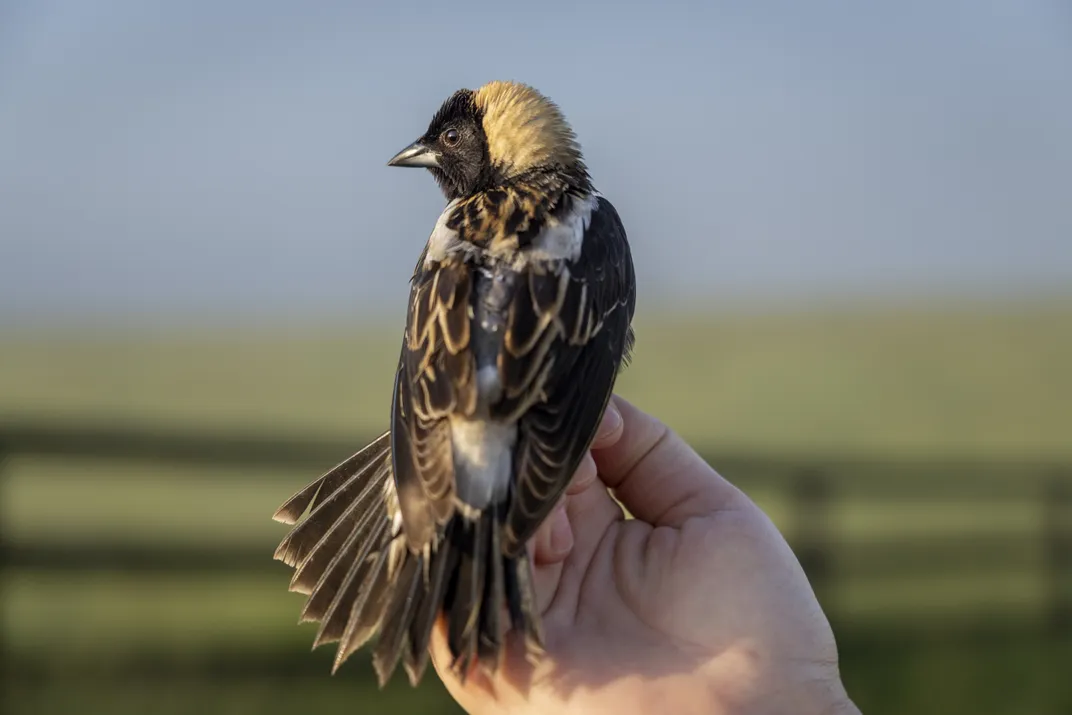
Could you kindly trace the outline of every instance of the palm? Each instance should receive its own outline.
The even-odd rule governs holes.
[[[638,460],[596,451],[601,477],[639,518],[628,520],[595,475],[595,462],[583,464],[565,502],[573,543],[563,548],[552,539],[554,516],[536,540],[536,576],[548,654],[537,667],[529,666],[518,647],[494,679],[477,673],[464,686],[445,674],[448,688],[469,712],[559,713],[638,712],[778,712],[776,699],[796,713],[812,702],[824,708],[844,697],[837,674],[836,651],[831,630],[793,554],[773,525],[751,501],[721,478],[674,436],[654,438]]]

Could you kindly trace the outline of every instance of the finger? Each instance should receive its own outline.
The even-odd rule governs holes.
[[[622,510],[603,483],[595,475],[595,463],[590,455],[586,455],[586,460],[590,462],[593,477],[584,487],[571,494],[566,501],[567,514],[572,533],[572,548],[567,559],[562,562],[558,577],[555,596],[546,613],[546,627],[549,631],[557,629],[569,631],[575,624],[581,589],[598,550],[611,526],[624,518]]]
[[[595,462],[590,452],[586,452],[579,466],[566,490],[566,495],[570,496],[578,494],[588,489],[594,484],[598,482],[598,476]]]
[[[592,452],[599,476],[632,515],[652,525],[678,526],[688,518],[707,515],[732,506],[741,496],[739,491],[715,472],[677,435],[664,424],[616,395],[614,400],[623,420],[621,436],[611,447],[596,449]]]
[[[592,480],[579,481],[578,488],[567,498],[567,510],[568,520],[572,527],[573,539],[571,562],[575,562],[582,568],[586,567],[608,528],[615,522],[623,519],[624,515],[620,506],[612,497],[605,484],[601,481],[596,468],[597,463],[594,457],[598,452],[593,452],[586,455],[584,464],[591,463]]]
[[[472,713],[482,701],[494,701],[495,682],[477,666],[468,673],[466,680],[463,684],[449,666],[452,660],[448,644],[448,626],[445,618],[441,615],[434,625],[429,644],[431,661],[434,669],[448,691],[463,709]]]
[[[615,444],[621,437],[624,425],[622,417],[612,400],[608,405],[593,441],[590,449],[605,449]],[[581,493],[597,482],[598,478],[596,467],[590,452],[586,452],[572,479],[566,490],[566,495],[573,495]]]
[[[528,689],[523,692],[519,691],[519,684],[532,682],[533,668],[526,658],[523,638],[516,632],[507,633],[505,640],[503,658],[497,671],[490,673],[479,665],[471,671],[463,684],[449,667],[451,660],[447,638],[447,627],[444,619],[440,619],[433,630],[430,646],[431,658],[434,668],[450,694],[464,711],[470,713],[494,713],[511,712],[531,708]]]
[[[566,559],[573,547],[573,532],[567,515],[565,498],[563,498],[539,528],[534,538],[534,546],[533,557],[535,565],[540,566],[561,562]]]
[[[612,399],[607,406],[590,448],[597,449],[610,447],[621,438],[624,425],[622,415]]]

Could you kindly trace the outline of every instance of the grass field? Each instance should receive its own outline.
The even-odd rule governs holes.
[[[727,449],[989,455],[1072,455],[1072,303],[954,312],[901,311],[735,317],[690,320],[640,316],[636,359],[620,381],[618,391],[659,415],[697,443]],[[0,342],[0,418],[9,415],[86,416],[99,419],[365,434],[385,427],[399,331],[337,325],[279,329],[118,331],[99,330],[89,334],[7,333]]]
[[[618,391],[674,425],[719,465],[718,454],[943,458],[1072,460],[1072,308],[1071,304],[956,312],[885,312],[638,321],[638,352]],[[935,468],[902,473],[896,465],[837,477],[842,493],[827,515],[847,576],[831,597],[844,624],[845,679],[867,713],[1063,713],[1072,709],[1072,687],[1056,675],[1072,657],[1072,641],[1048,636],[1040,619],[1049,593],[1040,539],[1043,510],[1037,479],[1010,468],[948,475]],[[412,695],[400,684],[374,700],[366,668],[358,664],[344,678],[326,679],[328,651],[305,654],[314,628],[294,626],[301,599],[284,591],[288,569],[227,573],[4,571],[2,608],[3,647],[15,674],[4,686],[5,712],[93,711],[119,713],[352,711],[453,712],[437,685]],[[0,338],[0,423],[24,418],[243,431],[363,437],[384,426],[398,332],[334,326],[276,329],[70,333],[10,332]],[[280,501],[314,475],[283,470],[199,469],[162,464],[98,461],[83,464],[39,457],[11,459],[0,481],[0,515],[5,543],[63,544],[101,543],[264,552],[266,560],[284,529],[267,518]],[[793,530],[793,506],[785,492],[759,476],[741,473],[740,481],[782,528]],[[948,621],[1014,624],[978,642],[944,639]],[[883,548],[903,542],[914,546],[888,552]],[[1016,679],[999,687],[1001,673]]]

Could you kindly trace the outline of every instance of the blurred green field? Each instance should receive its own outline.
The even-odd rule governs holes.
[[[618,391],[659,415],[696,443],[718,448],[800,452],[1072,456],[1072,302],[1031,306],[987,307],[957,311],[880,311],[698,318],[641,315],[638,319],[636,359],[620,380]],[[168,327],[134,332],[101,329],[88,333],[5,332],[0,342],[0,415],[35,415],[220,427],[367,434],[385,427],[400,331],[335,324],[267,329],[179,329]]]
[[[638,321],[638,351],[618,391],[675,426],[720,467],[719,455],[925,459],[1072,461],[1072,305],[936,312],[884,311],[692,319],[645,316]],[[840,550],[835,566],[848,574],[826,598],[836,614],[849,689],[867,713],[1062,713],[1072,710],[1072,686],[1055,676],[1072,657],[1070,638],[1047,633],[1044,617],[1052,591],[1041,537],[1046,507],[1037,477],[1008,467],[968,474],[903,468],[892,466],[838,475],[839,495],[826,517]],[[265,564],[246,572],[70,572],[45,569],[4,569],[1,620],[5,661],[13,669],[2,695],[8,713],[69,712],[88,703],[102,713],[351,711],[454,712],[436,683],[411,694],[398,679],[385,696],[376,694],[363,663],[328,679],[329,650],[307,654],[315,627],[294,625],[302,598],[284,591],[290,570]],[[0,340],[0,425],[21,419],[361,438],[384,427],[398,331],[332,325],[240,330],[207,329],[80,333],[6,332]],[[270,554],[285,529],[268,518],[276,506],[314,475],[285,469],[197,468],[167,464],[98,460],[82,463],[41,456],[9,459],[0,481],[0,520],[6,545],[123,544]],[[788,534],[795,528],[792,497],[774,481],[727,464],[722,470],[742,484]],[[944,633],[949,621],[979,625],[987,635],[975,643]]]

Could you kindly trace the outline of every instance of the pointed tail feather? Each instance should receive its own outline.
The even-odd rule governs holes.
[[[485,574],[487,570],[487,544],[490,539],[490,513],[466,524],[461,528],[463,544],[460,548],[460,558],[456,576],[447,594],[448,622],[448,643],[452,656],[451,668],[464,680],[476,655],[477,637],[476,627],[479,622],[485,587]]]
[[[504,559],[502,555],[499,522],[498,518],[489,536],[487,557],[489,568],[486,578],[480,617],[477,653],[481,665],[493,673],[501,666],[503,653],[503,643],[501,618],[505,603],[505,586]]]
[[[423,558],[407,553],[405,564],[399,571],[392,598],[387,608],[383,623],[383,629],[379,636],[373,656],[373,665],[378,677],[380,688],[384,686],[396,667],[404,646],[409,638],[409,632],[415,609],[419,604],[423,575],[421,571],[423,564]]]
[[[408,628],[408,647],[403,656],[403,664],[411,684],[415,686],[419,683],[427,666],[429,655],[429,642],[436,618],[441,611],[448,578],[457,568],[458,552],[447,541],[442,541],[435,547],[436,551],[432,552],[426,585],[420,590],[417,604]]]
[[[490,672],[498,670],[505,655],[502,616],[504,603],[510,614],[513,628],[524,635],[527,653],[533,657],[543,652],[543,638],[528,553],[524,551],[517,557],[504,556],[501,549],[503,510],[491,509],[481,514],[478,521],[468,521],[456,516],[453,522],[455,538],[450,540],[459,553],[454,577],[449,580],[443,601],[447,614],[448,645],[452,659],[451,668],[463,682],[471,669],[478,664]]]
[[[541,621],[537,608],[535,589],[532,577],[532,570],[527,550],[522,550],[518,557],[503,557],[505,574],[506,598],[512,629],[524,636],[526,656],[532,662],[545,652]]]
[[[323,644],[337,641],[342,638],[350,619],[351,611],[367,582],[377,575],[372,568],[383,565],[378,563],[381,555],[385,553],[387,548],[386,537],[388,526],[386,521],[380,521],[363,541],[355,540],[356,552],[344,554],[332,575],[325,574],[325,581],[315,589],[307,601],[301,617],[302,621],[321,621],[313,645],[314,649]]]
[[[276,512],[277,520],[296,520],[312,502],[313,507],[307,517],[293,528],[276,549],[274,557],[292,567],[299,564],[355,502],[363,503],[367,509],[382,510],[382,491],[390,471],[389,466],[384,470],[384,465],[389,465],[389,443],[383,436],[296,494]]]
[[[389,464],[382,463],[366,488],[341,515],[305,553],[301,561],[296,566],[289,590],[310,594],[332,563],[338,560],[346,545],[360,544],[368,536],[368,532],[387,517],[382,504],[382,483],[377,483],[389,474]],[[310,533],[309,540],[315,533]]]
[[[370,462],[387,454],[389,447],[390,432],[386,432],[346,460],[312,482],[287,500],[273,515],[273,520],[290,525],[294,525],[312,502],[314,508],[329,495],[349,479],[358,475]]]
[[[387,433],[291,497],[276,513],[275,519],[295,525],[276,550],[275,557],[295,568],[290,589],[308,595],[300,620],[321,622],[312,647],[339,642],[332,672],[337,671],[350,655],[379,633],[372,661],[382,688],[401,661],[412,686],[420,682],[428,664],[430,635],[439,614],[445,614],[451,667],[463,681],[475,665],[494,672],[501,666],[505,649],[503,607],[509,615],[509,625],[524,637],[529,658],[542,654],[543,641],[528,551],[509,557],[503,554],[502,535],[505,507],[487,509],[474,519],[456,513],[441,529],[434,542],[419,552],[409,550],[398,517],[391,470],[389,437]]]
[[[340,640],[332,670],[333,675],[349,657],[362,646],[381,628],[384,613],[392,593],[391,574],[386,567],[391,547],[383,548],[372,564],[369,575],[364,579],[351,607],[345,630]]]

